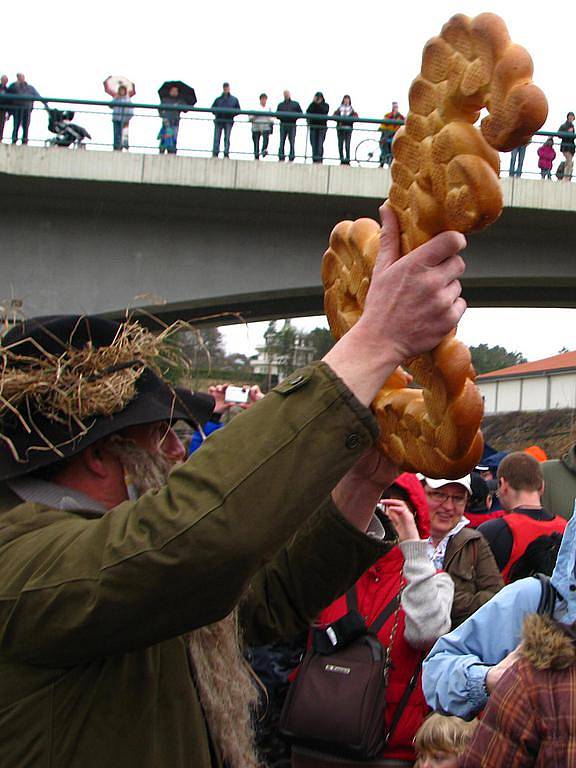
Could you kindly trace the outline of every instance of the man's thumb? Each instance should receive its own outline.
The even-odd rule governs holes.
[[[381,225],[380,236],[379,234],[380,244],[377,260],[380,268],[389,266],[397,260],[400,256],[400,236],[398,222],[396,215],[391,206],[386,203],[379,208]]]

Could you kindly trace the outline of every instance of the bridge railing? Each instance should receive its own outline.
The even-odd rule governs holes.
[[[291,118],[296,119],[295,148],[294,161],[298,163],[313,163],[314,126],[320,115],[315,114],[249,110],[232,110],[162,103],[144,103],[133,101],[129,104],[133,111],[128,130],[129,151],[141,153],[157,153],[160,149],[163,116],[170,122],[169,115],[180,113],[176,154],[184,156],[213,157],[215,118],[222,124],[234,119],[233,127],[230,135],[230,158],[254,160],[254,147],[252,139],[253,118],[270,117],[274,122],[267,149],[267,156],[259,158],[265,162],[278,161],[282,119]],[[29,134],[29,144],[37,146],[55,146],[55,134],[48,130],[48,109],[74,110],[73,121],[87,130],[91,137],[82,144],[87,150],[112,151],[113,144],[112,100],[95,100],[54,97],[43,97],[41,102],[37,97],[18,95],[18,103],[23,106],[31,101],[34,105]],[[329,164],[341,163],[342,159],[339,149],[340,142],[346,159],[346,138],[350,136],[350,165],[379,168],[388,166],[391,160],[388,145],[382,141],[384,135],[380,129],[383,117],[337,117],[330,114],[319,118],[326,121],[326,133],[323,148],[323,162]],[[547,131],[538,131],[527,148],[521,175],[527,178],[540,178],[537,150],[549,137],[562,137],[573,138],[574,134],[563,134]],[[512,175],[510,164],[510,153],[501,153],[501,176]],[[14,95],[0,95],[0,110],[14,108]],[[553,166],[553,175],[563,158],[558,139],[555,143],[556,156]],[[8,120],[4,128],[4,143],[11,141],[13,122]],[[289,137],[285,137],[285,159],[290,157]],[[387,126],[401,125],[402,121],[386,119]],[[224,130],[220,144],[220,158],[224,152]]]

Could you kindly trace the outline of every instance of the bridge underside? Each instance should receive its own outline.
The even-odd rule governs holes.
[[[292,193],[30,177],[0,174],[3,287],[0,304],[19,303],[27,316],[65,312],[84,312],[119,316],[128,308],[140,308],[165,322],[180,319],[220,324],[323,313],[320,262],[331,228],[342,219],[377,215],[379,200],[372,197],[329,196]],[[465,296],[471,306],[576,307],[576,238],[575,213],[527,208],[506,208],[500,220],[485,232],[472,236],[465,254],[468,269],[463,282]]]

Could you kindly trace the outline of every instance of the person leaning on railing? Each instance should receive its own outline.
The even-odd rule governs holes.
[[[345,119],[337,120],[337,135],[340,160],[341,164],[346,165],[350,165],[350,149],[353,126],[353,118],[358,117],[358,113],[353,108],[350,95],[347,94],[343,96],[341,104],[334,112],[334,116]]]
[[[565,164],[563,176],[563,181],[571,181],[573,166],[573,160],[576,149],[574,136],[575,130],[574,122],[575,116],[573,112],[568,112],[566,121],[560,126],[558,130],[561,135],[561,142],[560,149],[565,159]],[[571,137],[564,134],[572,134],[572,139]]]
[[[285,148],[286,138],[288,138],[289,144],[289,162],[294,161],[295,157],[296,122],[298,118],[294,114],[280,116],[280,129],[279,150],[278,157],[279,161],[284,161],[285,157]],[[288,113],[303,113],[299,102],[292,100],[290,91],[286,90],[283,92],[284,100],[278,104],[276,111]]]
[[[249,117],[252,127],[252,137],[254,148],[254,156],[257,160],[261,157],[266,157],[268,153],[268,143],[273,130],[274,119],[270,116],[259,114],[254,114]],[[259,97],[259,104],[257,108],[257,112],[272,112],[267,105],[268,97],[266,93],[261,93]],[[262,146],[260,149],[260,141],[262,141]]]
[[[230,110],[240,110],[241,108],[237,97],[233,96],[230,91],[230,84],[224,81],[222,94],[214,100],[212,106],[215,118],[214,123],[214,135],[212,156],[217,158],[219,154],[222,131],[224,134],[224,158],[229,158],[231,133],[234,121],[234,113]]]
[[[405,121],[404,116],[398,111],[398,102],[392,102],[392,110],[386,114],[379,128],[381,133],[380,142],[381,151],[379,165],[382,168],[386,164],[390,166],[393,158],[392,151],[392,143],[394,136],[401,124],[399,121]]]

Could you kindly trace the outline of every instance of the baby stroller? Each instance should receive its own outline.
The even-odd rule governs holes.
[[[72,111],[63,111],[55,109],[48,109],[49,120],[48,123],[48,130],[55,135],[46,142],[48,146],[68,147],[73,146],[77,148],[86,148],[83,143],[85,139],[91,139],[90,134],[82,127],[72,122],[75,113]]]

